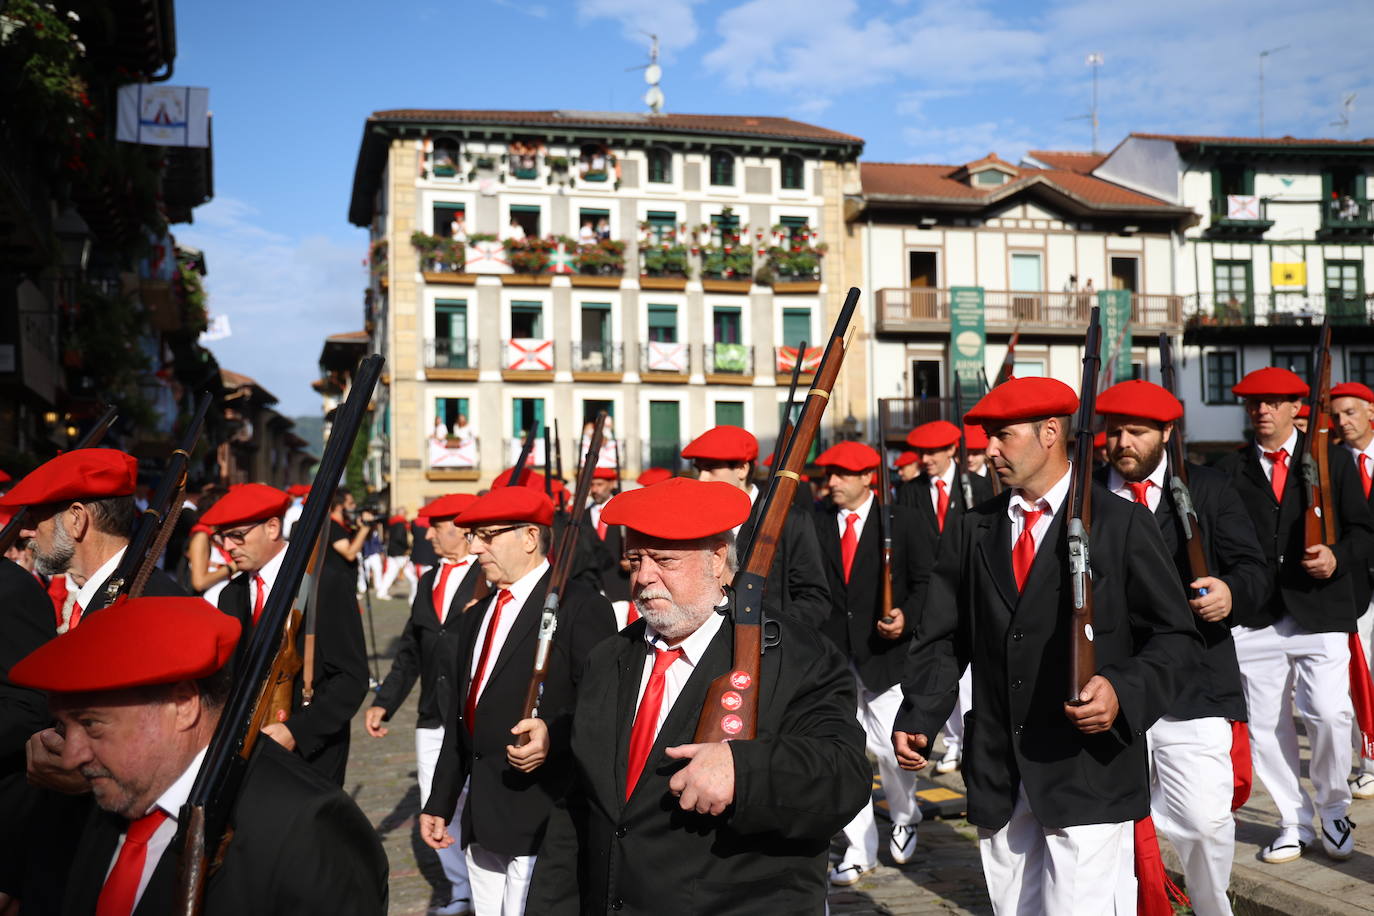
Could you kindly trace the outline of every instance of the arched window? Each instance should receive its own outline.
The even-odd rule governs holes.
[[[649,148],[646,154],[647,164],[647,181],[651,183],[672,183],[672,155],[669,150],[659,147]]]
[[[448,137],[441,137],[433,141],[431,157],[432,172],[435,177],[452,177],[457,174],[459,162],[459,145],[456,139]]]
[[[732,154],[722,151],[713,151],[710,158],[710,184],[714,186],[733,186],[735,182],[735,160]]]
[[[802,190],[804,186],[804,164],[800,156],[787,154],[780,157],[780,180],[781,188],[785,190]]]

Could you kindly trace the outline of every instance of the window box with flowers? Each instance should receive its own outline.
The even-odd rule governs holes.
[[[641,248],[641,268],[640,287],[647,289],[683,289],[690,274],[689,252],[687,246],[666,244]]]
[[[617,286],[624,272],[624,242],[607,239],[603,239],[593,244],[578,245],[573,258],[574,273],[572,279],[573,285],[600,285]],[[594,280],[610,282],[586,282]]]
[[[465,273],[466,259],[466,243],[444,236],[427,234],[417,231],[412,233],[411,242],[419,257],[421,270],[427,282],[450,283],[471,283],[476,281],[472,275]]]
[[[706,291],[729,292],[747,291],[750,287],[753,270],[752,250],[746,245],[731,244],[701,247],[701,272],[703,287]]]
[[[547,273],[550,263],[551,255],[558,243],[553,239],[527,238],[525,239],[506,239],[503,243],[507,260],[513,272],[502,276],[502,282],[511,285],[548,285],[551,279]]]
[[[369,247],[368,264],[371,276],[379,281],[382,286],[387,286],[388,246],[388,241],[383,238],[373,239]]]
[[[774,244],[766,249],[766,260],[757,278],[761,284],[771,284],[776,292],[814,292],[819,289],[821,261],[828,249],[825,243],[812,244],[816,236],[811,232],[799,232],[787,233],[784,227],[774,227]]]

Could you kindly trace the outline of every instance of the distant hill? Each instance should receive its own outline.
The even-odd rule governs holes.
[[[323,453],[324,443],[324,421],[323,416],[318,414],[291,417],[295,425],[294,432],[309,443],[307,450],[318,458]]]

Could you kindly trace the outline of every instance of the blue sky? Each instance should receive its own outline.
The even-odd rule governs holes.
[[[643,77],[626,69],[647,60],[647,30],[662,38],[667,111],[791,116],[864,137],[868,160],[960,163],[993,151],[1014,162],[1027,148],[1089,149],[1089,93],[1088,52],[1100,52],[1100,136],[1105,149],[1133,130],[1254,136],[1258,131],[1258,52],[1287,44],[1265,63],[1267,135],[1374,137],[1374,67],[1369,63],[1374,7],[1368,0],[1152,0],[1148,3],[1054,0],[1033,3],[825,0],[513,0],[280,2],[183,0],[177,6],[178,54],[174,84],[208,87],[214,119],[215,201],[197,210],[195,224],[173,228],[180,241],[206,250],[211,311],[229,315],[234,337],[212,345],[223,366],[255,377],[278,397],[284,414],[317,413],[320,402],[309,387],[324,334],[361,328],[366,236],[345,217],[363,124],[370,111],[392,108],[642,109]],[[1335,125],[1344,94],[1358,93],[1347,130]]]

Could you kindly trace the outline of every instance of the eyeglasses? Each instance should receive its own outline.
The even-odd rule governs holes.
[[[489,544],[498,536],[504,533],[525,528],[530,526],[523,524],[517,524],[493,530],[481,531],[469,531],[464,534],[467,543],[471,544],[475,539],[480,540],[484,543]]]
[[[253,529],[265,523],[261,521],[239,530],[233,531],[220,532],[220,537],[223,541],[239,545],[243,545],[248,534]]]

